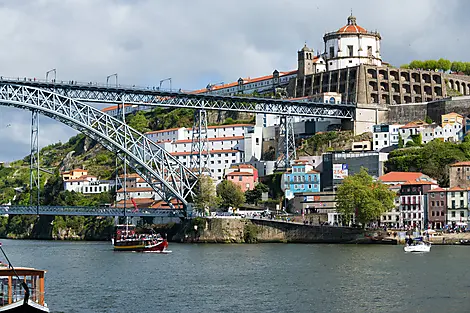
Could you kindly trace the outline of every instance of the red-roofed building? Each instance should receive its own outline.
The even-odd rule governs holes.
[[[400,225],[413,228],[424,229],[425,225],[425,216],[428,211],[428,207],[425,202],[428,192],[433,189],[439,187],[436,183],[426,180],[411,180],[402,184],[400,190],[401,217]]]
[[[457,162],[449,166],[449,177],[450,187],[459,186],[466,188],[470,187],[470,161],[464,161],[460,162]]]
[[[451,186],[447,191],[447,224],[453,228],[458,227],[466,227],[468,223],[468,202],[468,188],[463,188],[460,186]]]
[[[428,228],[435,229],[442,229],[446,223],[447,207],[447,190],[443,188],[438,187],[438,188],[433,189],[428,192],[428,199],[427,203],[428,207],[428,214],[427,212],[428,220]]]
[[[363,64],[381,66],[382,62],[380,52],[380,45],[381,37],[378,32],[371,32],[358,25],[356,21],[356,17],[351,14],[347,20],[347,24],[335,31],[325,34],[323,38],[325,43],[325,60],[327,64],[328,71],[357,66]]]
[[[225,178],[230,181],[231,181],[240,187],[243,192],[254,189],[255,186],[258,182],[258,170],[251,165],[245,164],[241,164],[239,165],[235,165],[226,170]]]
[[[63,181],[66,181],[72,179],[77,179],[83,176],[84,176],[88,175],[88,171],[84,169],[73,169],[69,171],[62,172],[62,177]]]
[[[420,172],[389,172],[389,173],[382,175],[377,179],[385,184],[392,185],[399,185],[404,184],[411,181],[429,181],[437,184],[436,180],[435,180],[424,174]]]

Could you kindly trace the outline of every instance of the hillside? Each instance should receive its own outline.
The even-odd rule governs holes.
[[[332,131],[330,132],[318,133],[306,139],[302,140],[297,150],[298,156],[311,156],[320,155],[325,152],[338,151],[350,150],[353,142],[362,141],[372,141],[372,133],[366,133],[354,136],[352,131]]]

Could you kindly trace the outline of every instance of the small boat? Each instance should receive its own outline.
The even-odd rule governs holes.
[[[170,252],[166,249],[168,248],[168,244],[167,240],[163,238],[158,234],[137,234],[135,230],[135,225],[127,224],[123,225],[117,225],[114,237],[112,240],[112,243],[115,251],[125,251],[148,252],[154,252],[163,253]]]
[[[423,240],[421,237],[417,237],[419,238],[410,239],[406,245],[405,244],[404,251],[407,252],[413,252],[417,253],[430,252],[431,247],[431,243]]]
[[[20,312],[25,313],[48,312],[50,311],[45,302],[44,295],[45,284],[44,279],[45,271],[32,268],[13,268],[0,243],[0,248],[6,259],[8,261],[8,265],[1,263],[0,266],[0,312]]]

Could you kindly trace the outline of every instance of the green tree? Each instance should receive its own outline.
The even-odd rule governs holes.
[[[428,116],[426,116],[425,121],[427,124],[432,124],[433,122],[433,120]]]
[[[247,190],[245,193],[246,202],[248,203],[257,205],[259,201],[261,201],[263,192],[268,192],[269,188],[268,187],[262,183],[258,183],[253,190]]]
[[[336,196],[336,210],[344,216],[349,216],[355,214],[356,220],[361,223],[364,228],[367,223],[378,220],[383,213],[389,211],[394,208],[394,200],[396,195],[393,191],[389,190],[388,186],[380,182],[374,181],[365,168],[361,168],[360,172],[352,176],[345,177],[344,181],[338,188]]]
[[[424,62],[419,60],[414,60],[410,62],[409,67],[409,68],[414,69],[423,69],[424,67]]]
[[[444,71],[449,71],[451,67],[452,64],[451,61],[450,61],[446,59],[440,58],[437,62],[437,67],[440,69]]]
[[[399,67],[402,69],[410,69],[410,65],[408,64],[403,64]]]
[[[423,68],[426,70],[434,70],[438,68],[437,64],[438,64],[436,60],[427,60],[423,62]]]
[[[221,203],[224,208],[232,207],[237,208],[245,202],[245,196],[241,189],[239,185],[237,185],[231,181],[225,180],[218,184],[216,189],[217,193],[221,200]]]
[[[404,146],[404,141],[400,133],[399,132],[398,141],[398,148],[403,148]]]
[[[148,127],[149,126],[149,122],[145,116],[143,111],[139,111],[133,115],[129,115],[127,118],[127,122],[129,126],[138,131],[142,133],[146,132],[150,130]]]
[[[196,188],[196,194],[194,200],[195,205],[201,212],[205,212],[209,211],[214,208],[218,205],[218,200],[214,183],[211,177],[205,175],[201,175],[198,180]]]
[[[451,71],[456,72],[464,72],[466,69],[465,63],[458,61],[453,61],[451,67]]]

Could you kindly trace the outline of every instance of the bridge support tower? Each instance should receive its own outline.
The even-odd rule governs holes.
[[[40,202],[40,178],[39,155],[39,115],[37,109],[32,112],[31,132],[30,157],[30,204],[32,207],[35,203],[39,209]],[[36,195],[34,195],[33,190],[34,185],[36,188]],[[36,201],[33,199],[36,198]]]
[[[205,174],[206,175],[211,176],[211,172],[209,167],[210,155],[208,138],[207,115],[207,110],[196,110],[194,114],[194,119],[192,131],[191,156],[190,154],[190,170],[197,172],[198,176]]]
[[[294,134],[293,119],[291,116],[281,116],[280,120],[279,133],[278,145],[277,154],[277,160],[275,166],[276,170],[282,170],[286,169],[290,167],[292,161],[296,159],[296,151]]]

